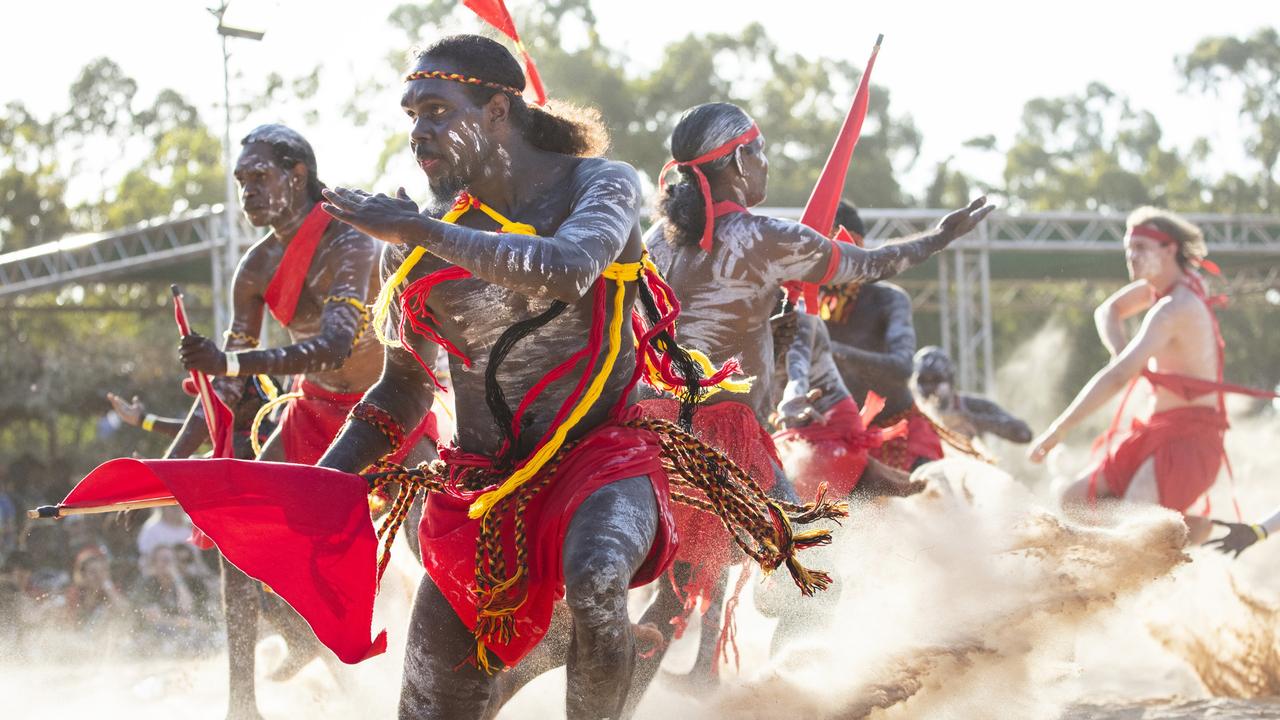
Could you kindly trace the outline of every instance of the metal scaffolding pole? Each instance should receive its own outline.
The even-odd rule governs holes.
[[[937,256],[938,264],[938,281],[939,285],[938,294],[941,341],[941,345],[949,357],[954,357],[954,349],[952,345],[951,328],[952,321],[949,296],[951,291],[948,274],[947,256],[945,252]]]

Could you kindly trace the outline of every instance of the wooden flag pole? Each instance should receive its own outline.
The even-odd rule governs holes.
[[[58,505],[46,505],[27,511],[27,518],[32,519],[57,519],[69,516],[108,513],[169,506],[178,504],[175,498],[170,497],[131,501],[91,507],[65,507]]]

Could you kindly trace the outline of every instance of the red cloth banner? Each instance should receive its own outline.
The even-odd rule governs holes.
[[[368,484],[359,476],[330,469],[281,463],[227,459],[169,460],[115,459],[102,464],[81,481],[62,502],[63,507],[92,507],[138,500],[174,498],[190,516],[194,525],[210,538],[227,560],[248,575],[268,586],[308,622],[318,639],[343,662],[353,664],[386,651],[385,631],[370,639],[376,584],[377,541],[367,502]]]

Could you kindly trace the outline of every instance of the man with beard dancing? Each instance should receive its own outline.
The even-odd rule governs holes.
[[[758,544],[747,545],[770,568],[785,562],[794,579],[810,591],[827,580],[795,563],[794,550],[812,545],[819,535],[778,531],[764,510],[763,494],[713,450],[669,424],[639,417],[629,401],[643,369],[662,375],[666,358],[679,366],[686,393],[707,387],[718,373],[704,379],[663,328],[674,320],[673,299],[645,263],[638,222],[641,189],[634,169],[598,157],[608,140],[594,111],[526,105],[521,67],[501,45],[480,36],[447,36],[419,53],[406,82],[401,104],[411,123],[410,142],[437,200],[457,199],[423,214],[403,191],[392,197],[342,189],[325,190],[327,212],[391,244],[382,257],[386,280],[374,316],[386,313],[398,337],[387,341],[383,373],[319,464],[353,472],[382,457],[433,402],[432,364],[439,347],[448,353],[457,398],[458,443],[415,477],[434,478],[420,530],[426,572],[412,612],[400,706],[404,718],[479,718],[503,697],[492,670],[517,666],[546,634],[554,605],[562,596],[570,614],[566,711],[570,718],[619,717],[632,680],[636,643],[626,610],[627,587],[650,582],[665,570],[675,545],[668,480],[707,491],[708,504],[760,501],[748,516],[721,514],[739,538],[749,524]],[[638,296],[652,325],[636,317],[623,324]],[[681,457],[697,457],[695,465],[679,466]],[[523,398],[513,412],[506,397]]]
[[[340,429],[349,410],[376,379],[381,369],[381,348],[373,334],[367,332],[368,306],[378,289],[378,243],[344,223],[334,221],[319,208],[321,187],[314,150],[299,133],[281,125],[262,125],[245,136],[234,172],[241,191],[241,204],[251,225],[270,229],[241,259],[232,285],[233,317],[222,350],[214,341],[194,333],[181,339],[180,357],[185,368],[212,375],[216,391],[230,407],[237,407],[245,376],[297,374],[301,391],[290,395],[280,422],[257,458],[312,465]],[[258,617],[262,596],[260,585],[223,560],[223,579],[230,675],[229,718],[258,718],[254,677]],[[319,653],[321,648],[299,616],[275,597],[266,603],[272,622],[281,629],[290,646],[289,654],[272,675],[273,679],[288,679]],[[165,457],[187,457],[208,437],[200,403],[196,402]],[[267,309],[288,331],[291,344],[270,349],[256,349]],[[428,430],[423,424],[414,442]]]

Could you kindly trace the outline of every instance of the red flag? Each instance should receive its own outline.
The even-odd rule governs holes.
[[[879,35],[867,62],[851,106],[827,161],[807,203],[800,222],[827,237],[831,235],[836,212],[839,205],[852,155],[858,140],[868,108],[870,79],[883,36]],[[787,288],[789,299],[793,301],[801,294],[805,299],[807,313],[814,314],[818,313],[818,286],[814,284],[789,283]]]
[[[377,541],[367,503],[368,484],[360,476],[318,467],[229,459],[157,460],[114,459],[96,468],[65,497],[60,507],[89,507],[171,497],[189,514],[195,527],[207,535],[232,565],[270,587],[308,622],[318,639],[345,663],[355,663],[386,651],[385,631],[370,639],[377,575]]]
[[[233,427],[234,417],[231,411],[214,391],[207,375],[192,369],[190,375],[199,395],[211,441],[214,446],[213,458],[229,458],[234,456],[233,437]],[[175,317],[181,336],[191,335],[190,327],[184,307],[181,292],[174,284],[171,288],[174,300]]]
[[[214,391],[207,375],[195,370],[190,370],[190,380],[195,387],[203,409],[206,424],[212,444],[214,458],[230,458],[234,456],[234,415],[221,399]],[[189,335],[191,331],[180,291],[176,285],[170,285],[174,300],[175,318],[181,337]],[[202,550],[214,548],[214,543],[196,527],[191,534],[190,542]]]
[[[512,40],[524,59],[527,79],[534,92],[536,105],[546,105],[547,96],[536,66],[520,38],[510,13],[502,0],[463,0],[463,5],[475,12],[478,16]]]

